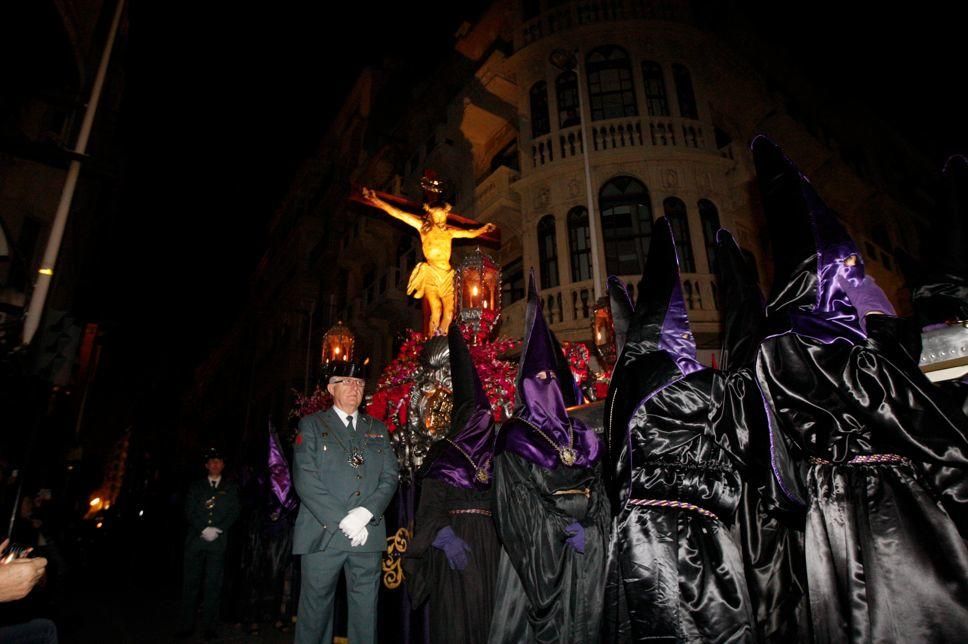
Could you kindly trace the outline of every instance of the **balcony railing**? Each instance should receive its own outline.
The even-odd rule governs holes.
[[[595,303],[592,282],[588,280],[541,290],[539,296],[542,300],[545,319],[557,331],[588,326],[589,331]],[[695,322],[713,322],[718,320],[720,304],[717,286],[713,275],[701,273],[682,273],[681,277],[683,296],[691,320]],[[501,333],[512,337],[520,335],[523,328],[525,301],[521,300],[509,306],[502,313],[502,324]],[[640,274],[620,277],[632,290],[633,301],[637,295],[635,291],[641,278]]]
[[[561,6],[555,7],[524,23],[516,39],[516,48],[520,49],[546,36],[575,27],[603,22],[637,19],[668,20],[687,22],[691,19],[687,3],[670,0],[578,0]]]
[[[655,147],[660,148],[673,147],[710,152],[718,156],[722,153],[714,147],[706,135],[706,126],[699,121],[675,117],[634,117],[593,122],[588,133],[593,153],[629,148]],[[583,153],[581,126],[577,125],[534,139],[531,144],[532,168],[544,167],[555,162],[579,156]]]

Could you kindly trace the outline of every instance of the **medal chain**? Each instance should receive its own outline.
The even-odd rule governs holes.
[[[572,419],[568,419],[569,424],[568,441],[567,447],[561,445],[557,443],[552,439],[542,430],[533,423],[520,417],[514,417],[534,429],[558,454],[561,461],[566,465],[573,465],[577,456],[573,447],[574,429]]]
[[[479,481],[483,483],[487,482],[489,479],[489,475],[485,469],[487,464],[486,461],[483,466],[479,467],[477,465],[469,454],[461,447],[457,443],[450,439],[445,437],[444,440],[456,448],[459,452],[470,464],[475,473],[475,478]]]

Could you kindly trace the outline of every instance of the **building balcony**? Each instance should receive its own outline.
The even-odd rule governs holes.
[[[562,3],[523,23],[515,35],[515,49],[519,50],[547,36],[578,27],[605,22],[624,21],[635,19],[660,20],[683,22],[691,22],[692,18],[689,3],[665,0],[577,0],[572,2]]]
[[[638,151],[644,148],[669,149],[704,152],[719,157],[723,156],[721,151],[716,148],[710,127],[697,120],[675,117],[629,117],[592,122],[588,134],[593,156],[623,149],[634,149]],[[575,125],[531,140],[531,168],[538,168],[580,157],[583,152],[581,125]]]
[[[521,225],[520,195],[512,189],[512,185],[519,179],[520,175],[518,171],[505,166],[499,166],[489,175],[476,186],[474,194],[474,211],[476,220],[483,223],[491,222],[499,226],[503,233],[519,234]]]

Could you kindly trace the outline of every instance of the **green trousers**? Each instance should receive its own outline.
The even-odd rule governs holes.
[[[214,630],[217,624],[224,569],[225,548],[224,536],[213,542],[206,542],[199,537],[185,543],[182,601],[179,630],[189,630],[193,627],[194,617],[200,589],[202,596],[201,614],[202,626],[206,631]]]
[[[381,569],[381,552],[353,552],[325,550],[320,552],[301,555],[301,570],[302,580],[295,634],[295,644],[331,644],[333,640],[333,616],[335,593],[341,569],[346,573],[348,615],[348,640],[353,644],[375,644],[377,632],[377,608]]]

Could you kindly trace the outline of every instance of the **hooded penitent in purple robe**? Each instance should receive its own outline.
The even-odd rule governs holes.
[[[413,538],[403,559],[407,585],[414,607],[429,602],[430,642],[486,643],[493,611],[495,581],[500,550],[493,519],[493,462],[495,434],[491,408],[468,349],[455,322],[448,332],[453,400],[450,433],[433,445],[420,474],[420,490]]]
[[[544,319],[532,276],[529,281],[528,304],[521,360],[517,380],[517,402],[514,415],[500,428],[495,455],[495,489],[496,523],[504,549],[498,573],[499,592],[490,634],[491,643],[592,643],[600,641],[605,539],[607,535],[608,507],[601,481],[601,440],[597,434],[567,412],[567,407],[576,403],[577,390],[558,343]]]

